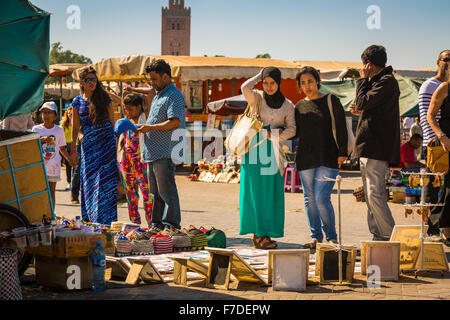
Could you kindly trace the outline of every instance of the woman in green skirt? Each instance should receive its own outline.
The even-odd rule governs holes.
[[[284,181],[283,177],[285,164],[285,156],[282,145],[283,141],[291,138],[296,135],[295,112],[295,107],[292,102],[285,98],[280,90],[281,80],[281,71],[273,66],[262,70],[259,74],[245,82],[241,88],[243,93],[253,112],[257,110],[257,102],[261,100],[258,95],[263,96],[259,115],[264,127],[251,142],[250,151],[242,157],[240,185],[240,235],[253,234],[253,245],[259,249],[276,249],[277,243],[270,238],[282,238],[284,234],[285,208],[284,187]],[[253,89],[261,80],[263,84],[263,92]]]

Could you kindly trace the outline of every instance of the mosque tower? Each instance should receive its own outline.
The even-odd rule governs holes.
[[[162,24],[161,47],[161,55],[190,56],[190,44],[191,22],[191,8],[185,8],[184,0],[169,0],[169,7],[162,7]]]

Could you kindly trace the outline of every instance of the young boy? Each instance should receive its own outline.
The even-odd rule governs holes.
[[[71,159],[66,149],[66,142],[63,128],[54,124],[58,116],[57,107],[54,102],[46,102],[39,110],[41,113],[43,123],[32,128],[32,131],[40,134],[45,166],[52,198],[53,210],[55,207],[55,197],[56,183],[61,180],[61,153],[64,157],[64,158],[72,164]]]

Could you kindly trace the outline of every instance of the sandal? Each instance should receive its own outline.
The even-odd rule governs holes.
[[[277,244],[268,237],[266,235],[265,237],[261,237],[258,244],[259,248],[259,249],[268,250],[275,249],[277,248]]]

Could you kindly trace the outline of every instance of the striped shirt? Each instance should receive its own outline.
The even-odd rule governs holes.
[[[423,146],[425,147],[428,145],[429,141],[436,137],[436,135],[430,126],[427,120],[427,115],[433,94],[442,83],[442,82],[433,77],[424,82],[421,87],[419,91],[419,95],[418,99],[420,116],[420,124],[423,130]],[[436,116],[436,120],[439,121],[441,117],[440,110]]]

